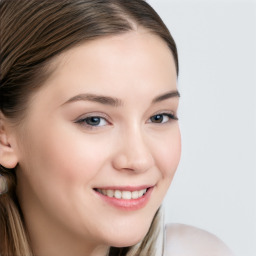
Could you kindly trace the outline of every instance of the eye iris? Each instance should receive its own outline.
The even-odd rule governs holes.
[[[151,117],[151,121],[157,123],[161,123],[163,120],[163,115],[154,115],[156,116]]]
[[[100,124],[100,118],[98,117],[89,117],[87,118],[86,119],[86,123],[90,125],[95,125],[93,126],[98,125]]]

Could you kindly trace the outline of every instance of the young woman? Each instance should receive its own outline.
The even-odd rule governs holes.
[[[218,239],[203,231],[182,225],[169,226],[162,239],[160,207],[177,167],[180,157],[181,142],[177,114],[179,95],[177,88],[178,60],[175,42],[160,18],[146,2],[141,0],[92,0],[0,0],[1,75],[0,92],[0,176],[0,256],[39,256],[72,256],[139,255],[143,256],[164,255],[230,255],[228,250]]]

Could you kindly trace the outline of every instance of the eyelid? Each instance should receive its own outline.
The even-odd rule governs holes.
[[[113,123],[110,117],[104,113],[100,112],[92,112],[84,114],[83,114],[76,118],[73,122],[90,129],[98,129],[108,125],[100,126],[95,126],[88,124],[86,124],[85,120],[86,118],[95,117],[102,118],[110,125]],[[147,123],[155,123],[149,120],[156,115],[160,115],[167,116],[171,119],[167,122],[162,123],[158,123],[160,124],[168,123],[173,120],[174,121],[179,119],[174,111],[166,110],[162,110],[164,111],[159,111],[150,116],[148,120],[147,119]],[[155,124],[157,124],[156,122]]]
[[[79,125],[82,129],[89,130],[94,130],[101,129],[108,126],[112,124],[111,120],[110,119],[106,114],[97,112],[92,112],[90,113],[84,114],[79,116],[79,117],[74,120],[74,123]],[[92,125],[87,123],[86,120],[87,118],[91,118],[89,117],[97,117],[104,120],[107,123],[104,125]]]
[[[101,112],[92,112],[84,114],[83,114],[78,117],[72,121],[76,123],[77,122],[80,120],[85,119],[91,117],[97,117],[104,118],[107,122],[111,123],[111,118],[107,115]]]
[[[164,111],[159,111],[153,114],[151,117],[153,116],[160,115],[169,115],[173,116],[175,120],[178,120],[177,114],[173,111],[167,110],[162,110]]]
[[[151,116],[150,117],[147,121],[147,123],[157,125],[164,125],[170,123],[174,122],[172,121],[177,121],[178,119],[177,115],[172,111],[160,111],[156,113]],[[152,121],[152,117],[153,118],[158,115],[160,115],[166,118],[168,118],[168,120],[164,122],[156,122]]]

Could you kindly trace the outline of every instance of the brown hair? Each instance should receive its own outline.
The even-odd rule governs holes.
[[[105,36],[119,34],[134,30],[140,26],[157,35],[165,41],[171,50],[176,66],[176,70],[178,75],[178,61],[176,45],[166,26],[156,12],[143,0],[41,0],[0,0],[0,96],[0,111],[15,124],[19,124],[26,112],[29,97],[42,86],[53,70],[49,69],[49,63],[55,56],[80,43],[99,38]],[[15,170],[9,170],[0,165],[0,172],[7,180],[9,189],[7,194],[0,195],[0,228],[1,232],[0,251],[1,256],[21,255],[28,256],[32,254],[22,215],[15,192],[16,183]],[[130,248],[111,248],[109,255],[153,255],[155,228],[158,218],[156,214],[148,234],[140,244]]]

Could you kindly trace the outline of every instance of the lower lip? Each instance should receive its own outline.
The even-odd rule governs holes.
[[[118,199],[114,197],[109,197],[102,194],[96,191],[95,192],[99,197],[109,204],[117,208],[124,210],[138,210],[142,208],[146,205],[150,198],[151,194],[153,190],[153,187],[150,187],[145,194],[141,197],[137,199]]]

